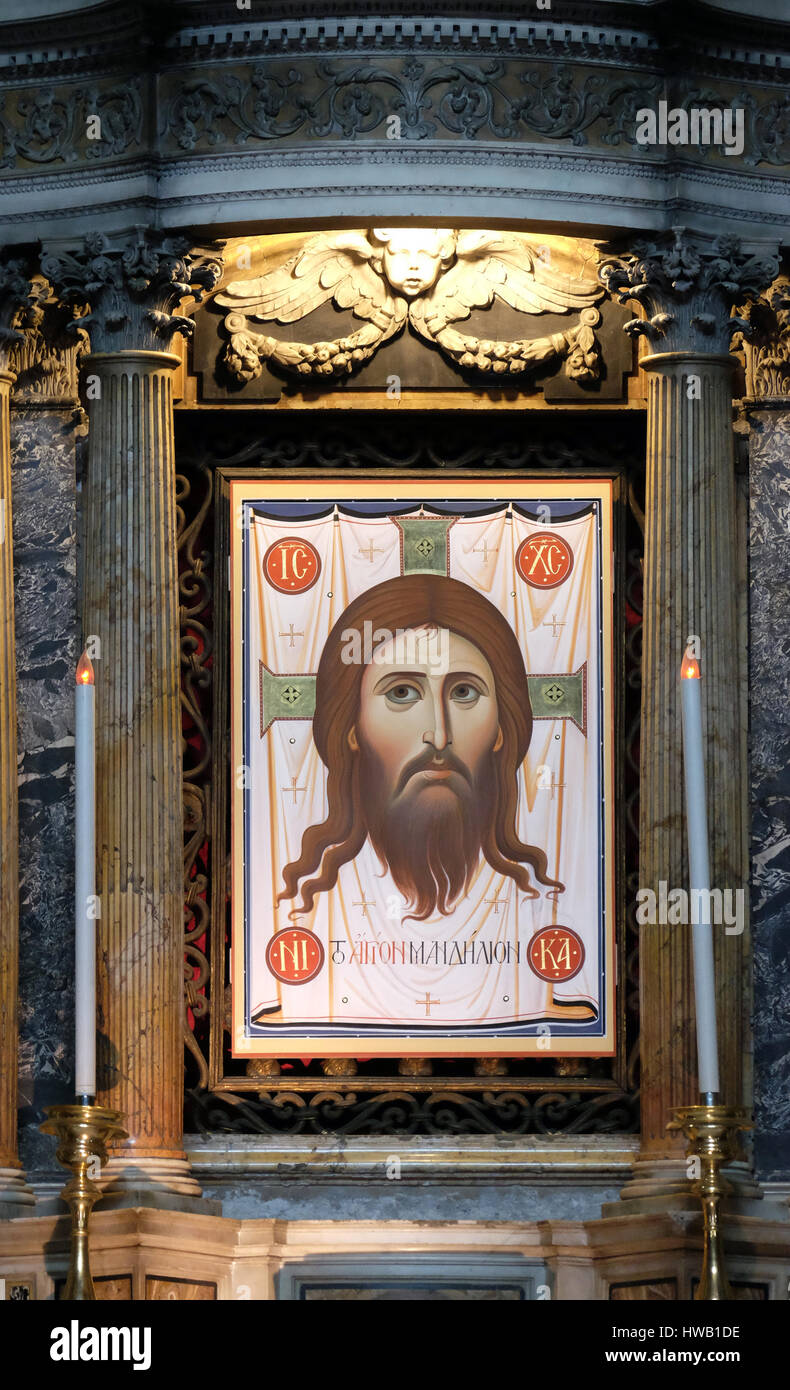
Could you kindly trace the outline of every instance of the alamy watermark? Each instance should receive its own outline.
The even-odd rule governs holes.
[[[727,156],[742,154],[744,147],[744,108],[670,108],[667,101],[661,100],[656,109],[642,108],[636,112],[635,138],[638,145],[713,145],[723,147]]]
[[[742,935],[745,925],[745,889],[692,889],[676,888],[669,890],[667,882],[660,879],[657,894],[650,888],[640,888],[636,895],[636,920],[639,925],[674,925],[708,923],[712,925],[725,925],[725,935]]]
[[[406,668],[416,665],[426,665],[433,673],[445,673],[449,668],[449,648],[450,634],[448,629],[431,625],[405,629],[374,628],[373,623],[366,618],[361,627],[346,628],[341,635],[341,661],[347,665],[402,665]]]

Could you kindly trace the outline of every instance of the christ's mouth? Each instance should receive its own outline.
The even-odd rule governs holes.
[[[426,750],[426,753],[412,760],[404,769],[395,788],[395,799],[399,796],[410,781],[416,776],[421,776],[424,784],[445,782],[456,774],[466,782],[471,783],[470,774],[463,762],[448,749],[438,756],[435,751]]]

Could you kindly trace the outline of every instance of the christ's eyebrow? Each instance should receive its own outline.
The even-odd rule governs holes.
[[[373,694],[378,693],[383,685],[391,683],[397,684],[408,680],[424,680],[428,677],[426,672],[397,671],[385,674],[376,684],[373,690]]]
[[[378,694],[384,685],[393,686],[408,681],[426,681],[429,677],[431,672],[413,671],[395,671],[385,675],[375,684],[372,694]],[[444,681],[468,681],[480,685],[483,694],[489,695],[490,691],[487,683],[483,676],[477,673],[463,670],[452,670],[444,673]]]
[[[460,670],[456,671],[451,670],[446,673],[446,680],[451,680],[469,681],[478,684],[482,689],[482,693],[487,695],[490,694],[489,687],[483,676],[477,673]]]

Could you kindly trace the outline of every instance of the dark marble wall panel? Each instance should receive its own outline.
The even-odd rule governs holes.
[[[55,1169],[54,1142],[38,1132],[43,1106],[70,1099],[73,1058],[73,675],[76,658],[76,511],[75,462],[78,431],[70,411],[24,406],[12,410],[13,502],[18,705],[20,875],[20,1157],[29,1174]]]
[[[752,854],[751,906],[754,944],[755,1156],[759,1178],[790,1178],[790,410],[764,410],[753,415],[750,443],[750,751]]]

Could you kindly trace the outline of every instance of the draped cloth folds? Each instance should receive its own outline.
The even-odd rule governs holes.
[[[340,505],[329,515],[282,517],[250,512],[247,608],[249,743],[247,747],[245,957],[249,1036],[386,1037],[534,1036],[537,1022],[551,1017],[551,1032],[562,1031],[562,1006],[585,1006],[594,1029],[602,1009],[603,874],[601,649],[602,567],[599,512],[582,502],[571,516],[552,516],[550,530],[568,544],[574,559],[569,575],[555,588],[532,587],[517,571],[516,558],[522,543],[548,527],[515,507],[496,503],[483,513],[464,514],[463,503],[447,533],[447,573],[479,591],[502,613],[518,638],[528,676],[586,673],[586,731],[568,717],[535,717],[528,753],[519,771],[518,836],[547,853],[547,874],[566,886],[559,894],[534,881],[540,895],[532,899],[481,857],[468,891],[445,916],[437,913],[425,922],[400,919],[398,890],[368,841],[341,869],[334,889],[318,893],[311,911],[293,918],[294,900],[277,903],[286,864],[298,859],[304,831],[327,817],[326,770],[313,741],[311,720],[294,713],[263,726],[258,707],[260,662],[277,677],[315,675],[327,636],[350,602],[369,588],[402,574],[402,534],[393,516],[347,514]],[[324,949],[324,966],[312,980],[294,985],[278,981],[267,966],[266,948],[273,934],[295,924],[316,934]],[[278,539],[304,537],[320,558],[319,578],[303,593],[282,592],[265,578],[264,558]],[[573,977],[551,982],[536,974],[528,955],[534,934],[558,924],[572,929],[583,943],[584,963]]]

